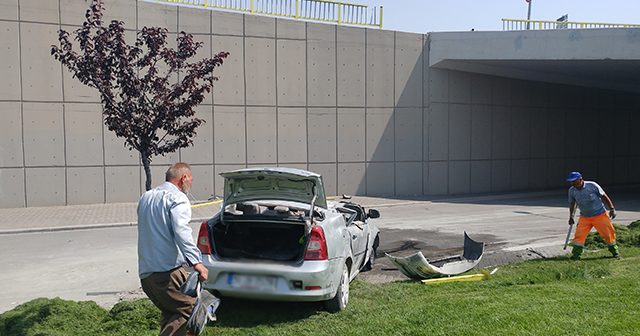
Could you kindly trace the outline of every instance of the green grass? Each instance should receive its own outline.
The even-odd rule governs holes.
[[[217,313],[218,322],[211,323],[203,335],[495,335],[631,335],[640,333],[640,250],[638,239],[640,221],[626,227],[617,227],[623,260],[612,259],[606,249],[585,253],[581,261],[573,262],[566,256],[505,265],[487,281],[459,282],[424,285],[417,281],[409,280],[383,284],[369,284],[356,278],[351,284],[350,304],[345,311],[333,314],[327,313],[320,303],[295,303],[265,302],[224,298]],[[0,335],[158,335],[159,311],[148,299],[119,303],[110,311],[104,310],[91,301],[77,302],[54,299],[36,299],[0,315]],[[597,239],[590,234],[587,247],[591,249],[597,248]]]
[[[78,302],[63,300],[59,298],[52,299],[38,298],[17,307],[0,315],[0,335],[50,336],[65,335],[157,335],[159,330],[158,321],[160,317],[160,311],[147,299],[130,302],[122,302],[115,305],[109,312],[92,301],[86,301]]]

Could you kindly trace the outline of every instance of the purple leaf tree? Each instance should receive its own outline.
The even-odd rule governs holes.
[[[177,36],[177,50],[167,47],[167,28],[145,28],[138,32],[134,46],[125,42],[124,22],[114,20],[105,28],[102,20],[104,7],[103,0],[92,0],[82,27],[73,32],[74,40],[79,44],[79,52],[74,51],[69,32],[59,30],[59,46],[52,45],[52,55],[78,79],[84,84],[97,89],[102,97],[104,124],[119,137],[125,138],[124,145],[139,152],[146,176],[146,190],[151,189],[151,178],[150,163],[153,156],[164,155],[194,144],[191,138],[196,135],[196,128],[206,121],[194,117],[195,107],[201,103],[218,78],[213,75],[214,68],[221,66],[228,53],[222,51],[212,58],[190,63],[188,62],[203,44],[194,41],[192,35],[182,32]]]

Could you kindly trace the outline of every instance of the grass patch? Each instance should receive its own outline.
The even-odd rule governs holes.
[[[207,328],[206,335],[224,334],[229,335],[297,335],[301,334],[322,335],[513,335],[555,335],[578,334],[582,335],[633,334],[640,328],[640,314],[635,307],[640,303],[638,284],[640,270],[637,266],[640,248],[625,248],[624,260],[615,260],[605,251],[585,254],[583,261],[571,262],[566,256],[507,265],[503,266],[489,281],[471,282],[456,282],[433,285],[426,285],[410,280],[374,285],[356,279],[352,284],[350,302],[346,311],[334,314],[325,313],[320,305],[262,302],[224,299],[218,315],[220,321]]]
[[[411,280],[382,284],[370,284],[357,279],[352,282],[349,306],[346,311],[330,314],[323,310],[321,303],[296,303],[268,302],[223,298],[218,314],[218,322],[210,324],[203,335],[344,335],[565,335],[569,334],[592,335],[631,335],[640,330],[640,273],[639,220],[628,227],[617,227],[622,260],[613,259],[605,248],[598,251],[584,254],[581,261],[573,262],[566,256],[505,265],[488,281],[470,282],[456,282],[427,285]],[[157,335],[159,331],[158,323],[160,312],[148,299],[120,303],[108,312],[91,301],[79,302],[42,298],[28,302],[0,315],[0,335]],[[599,248],[596,235],[591,234],[586,244],[590,249]]]

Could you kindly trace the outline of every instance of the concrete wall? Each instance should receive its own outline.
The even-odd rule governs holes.
[[[456,194],[563,187],[565,175],[572,170],[581,170],[585,176],[606,184],[637,183],[640,166],[640,137],[636,130],[639,120],[637,95],[615,91],[520,80],[429,67],[428,35],[331,25],[174,6],[131,0],[106,0],[106,20],[123,19],[132,41],[138,28],[160,25],[169,29],[171,38],[184,29],[205,45],[197,57],[208,57],[223,50],[232,53],[216,73],[220,80],[210,95],[198,109],[197,116],[206,120],[190,148],[152,160],[153,186],[161,184],[166,169],[172,162],[185,161],[192,165],[195,180],[192,192],[199,200],[222,192],[221,171],[258,166],[287,166],[311,170],[323,174],[328,195],[421,195]],[[136,201],[144,190],[144,178],[137,152],[128,150],[103,124],[97,92],[76,81],[50,54],[50,46],[57,43],[57,30],[74,31],[83,21],[87,3],[82,0],[0,0],[0,61],[0,114],[0,207],[47,206]]]

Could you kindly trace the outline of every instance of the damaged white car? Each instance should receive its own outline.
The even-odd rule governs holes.
[[[379,218],[379,212],[373,209],[367,211],[356,203],[327,201],[321,175],[298,169],[277,167],[271,168],[252,168],[220,173],[225,182],[222,210],[215,216],[201,225],[197,241],[199,249],[203,252],[203,264],[209,269],[209,279],[202,285],[207,289],[221,296],[282,301],[323,301],[328,312],[344,310],[348,302],[350,281],[362,270],[371,269],[375,261],[376,250],[379,244],[379,230],[369,219]]]

